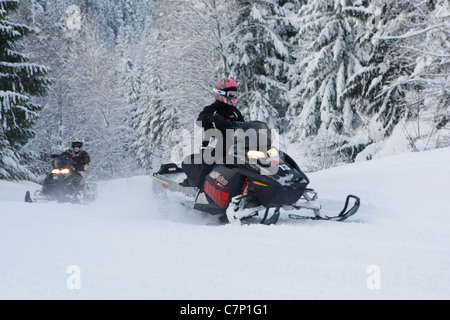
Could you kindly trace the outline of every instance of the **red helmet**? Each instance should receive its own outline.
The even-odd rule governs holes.
[[[238,87],[236,82],[234,80],[227,78],[223,78],[219,80],[218,80],[214,86],[213,89],[214,99],[218,100],[233,106],[236,107],[236,103],[238,99],[237,95],[237,91]]]

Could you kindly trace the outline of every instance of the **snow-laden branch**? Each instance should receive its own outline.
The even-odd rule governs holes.
[[[0,90],[0,106],[3,110],[4,107],[7,110],[11,108],[12,104],[16,104],[20,101],[25,101],[29,100],[29,97],[25,95],[16,92],[8,91],[4,91]]]
[[[441,53],[427,51],[421,50],[420,49],[408,46],[401,46],[401,48],[402,48],[415,51],[423,54],[437,57],[444,58],[449,58],[450,56],[450,54],[439,54]]]
[[[440,24],[438,25],[434,25],[422,30],[417,30],[408,32],[402,35],[396,36],[374,36],[374,39],[379,40],[397,40],[406,39],[418,36],[428,32],[435,29],[440,29],[448,27],[448,25],[446,24]]]
[[[44,73],[49,72],[47,68],[41,65],[30,63],[14,63],[2,61],[0,61],[0,66],[8,67],[16,69],[26,69],[32,76],[36,73]]]

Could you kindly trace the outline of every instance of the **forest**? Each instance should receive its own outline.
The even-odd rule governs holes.
[[[388,139],[395,137],[405,140],[410,151],[420,151],[450,146],[450,2],[446,0],[160,0],[0,0],[0,179],[37,181],[48,166],[51,154],[61,152],[69,147],[72,137],[82,138],[91,157],[90,174],[94,179],[112,179],[150,173],[162,163],[180,153],[180,132],[187,130],[194,135],[196,118],[203,107],[213,102],[212,87],[218,78],[231,77],[239,84],[239,108],[246,119],[263,121],[279,131],[285,144],[294,145],[304,150],[311,171],[376,157]]]

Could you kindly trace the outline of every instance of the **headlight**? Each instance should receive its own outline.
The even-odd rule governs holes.
[[[269,157],[275,157],[279,156],[279,152],[276,148],[272,148],[268,150],[267,153]]]
[[[53,174],[60,174],[61,173],[60,169],[54,169],[50,172]]]
[[[64,174],[65,175],[70,173],[70,169],[66,168],[60,170],[61,174]]]
[[[247,153],[248,158],[253,159],[261,159],[266,158],[266,154],[264,152],[260,151],[253,150],[249,150]]]

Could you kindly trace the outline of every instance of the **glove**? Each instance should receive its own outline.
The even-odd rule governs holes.
[[[227,122],[226,121],[224,117],[219,114],[216,114],[212,115],[210,119],[212,120],[210,121],[216,124],[216,126],[218,125],[222,125]]]
[[[226,121],[224,117],[219,114],[215,114],[210,118],[212,123],[214,123],[216,128],[220,130],[221,129],[235,129],[235,125],[234,122]]]
[[[81,155],[82,156],[76,156],[72,159],[76,162],[84,162],[85,158],[85,157]]]

